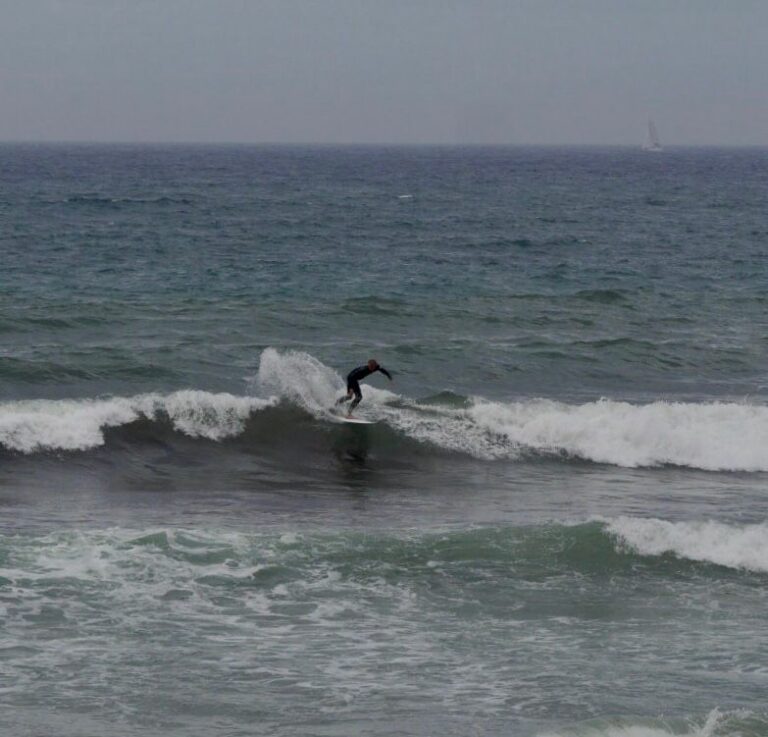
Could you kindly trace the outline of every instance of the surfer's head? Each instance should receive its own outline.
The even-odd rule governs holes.
[[[367,365],[369,369],[369,370],[374,371],[378,368],[378,364],[376,360],[374,359],[370,359],[367,361]]]

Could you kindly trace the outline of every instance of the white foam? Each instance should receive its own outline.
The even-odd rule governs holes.
[[[740,712],[724,713],[715,707],[707,716],[702,725],[692,721],[675,727],[660,719],[650,720],[645,720],[646,723],[607,723],[601,726],[591,725],[542,734],[540,737],[694,737],[712,737],[726,727],[724,734],[736,736],[741,734],[739,730],[733,731],[727,729],[727,724],[731,717],[738,719],[747,715],[747,712]]]
[[[41,450],[84,450],[104,445],[104,430],[131,423],[143,417],[154,420],[163,415],[167,416],[176,430],[191,436],[219,440],[242,432],[245,422],[250,414],[274,403],[275,400],[219,393],[185,390],[166,395],[154,394],[98,399],[68,400],[32,400],[0,403],[0,445],[11,450],[29,453]]]
[[[668,553],[692,560],[712,563],[735,569],[743,569],[764,573],[768,572],[768,523],[739,526],[710,521],[692,522],[671,522],[658,519],[622,517],[606,522],[606,530],[615,536],[622,546],[626,546],[643,555],[660,555]]]
[[[524,452],[567,456],[627,467],[651,467],[669,464],[707,470],[768,471],[768,406],[733,403],[676,403],[660,401],[642,405],[606,400],[574,405],[543,399],[504,403],[475,398],[468,409],[454,409],[436,405],[424,406],[404,400],[391,407],[393,395],[371,388],[366,395],[366,410],[411,438],[484,459],[517,458]]]
[[[108,400],[54,401],[38,400],[4,403],[0,406],[0,444],[9,449],[27,453],[42,449],[86,450],[104,443],[103,430],[135,421],[140,415],[129,399],[117,398]]]
[[[594,727],[571,730],[566,729],[561,731],[544,733],[539,737],[699,737],[702,732],[690,732],[686,734],[681,734],[659,726],[629,725],[611,725],[603,727]]]
[[[202,391],[185,390],[176,392],[166,397],[161,398],[159,410],[167,413],[175,429],[194,437],[203,437],[214,440],[218,440],[240,434],[243,430],[245,423],[251,414],[273,404],[274,399],[262,399],[246,396],[237,396],[227,393],[214,394]]]
[[[671,464],[710,470],[768,471],[768,406],[731,403],[693,403],[657,402],[641,405],[605,400],[578,405],[542,400],[504,404],[478,400],[468,413],[481,429],[508,441],[511,446],[549,453],[561,453],[593,461],[631,467]]]

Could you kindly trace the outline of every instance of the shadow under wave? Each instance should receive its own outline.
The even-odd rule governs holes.
[[[114,488],[151,490],[252,488],[257,489],[336,488],[340,482],[345,486],[367,483],[385,476],[396,486],[401,475],[416,476],[434,469],[455,453],[408,437],[384,423],[361,427],[321,419],[292,403],[285,401],[251,413],[238,433],[217,439],[187,433],[178,428],[166,412],[160,411],[153,417],[142,416],[121,426],[103,428],[103,444],[83,450],[41,449],[27,454],[0,446],[0,460],[9,479],[54,477],[66,484],[64,477],[72,475],[72,484]],[[459,458],[458,462],[473,462],[472,458]]]

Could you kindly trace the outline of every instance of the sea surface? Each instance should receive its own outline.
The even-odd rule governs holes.
[[[179,737],[312,736],[755,737],[768,735],[768,149],[732,149],[529,148],[5,145],[0,150],[0,732],[15,737]],[[357,415],[376,423],[366,428],[341,424],[331,412],[348,372],[373,357],[393,373],[366,379]]]

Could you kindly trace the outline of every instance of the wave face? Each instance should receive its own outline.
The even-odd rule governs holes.
[[[456,453],[482,460],[569,459],[632,468],[671,465],[711,471],[768,471],[768,407],[736,403],[654,402],[642,405],[606,400],[575,405],[541,399],[505,403],[444,393],[420,400],[409,398],[369,385],[363,385],[364,401],[358,413],[378,423],[374,433],[390,433],[390,442],[405,444],[404,453],[415,443],[436,452]],[[257,375],[250,380],[254,396],[187,390],[164,395],[153,393],[127,397],[75,400],[37,400],[0,403],[0,443],[5,449],[28,454],[48,450],[84,451],[105,444],[105,430],[144,421],[168,425],[172,430],[190,437],[219,441],[235,437],[268,421],[288,428],[307,417],[317,423],[318,433],[333,427],[330,414],[337,398],[345,392],[341,375],[306,352],[263,350]]]

